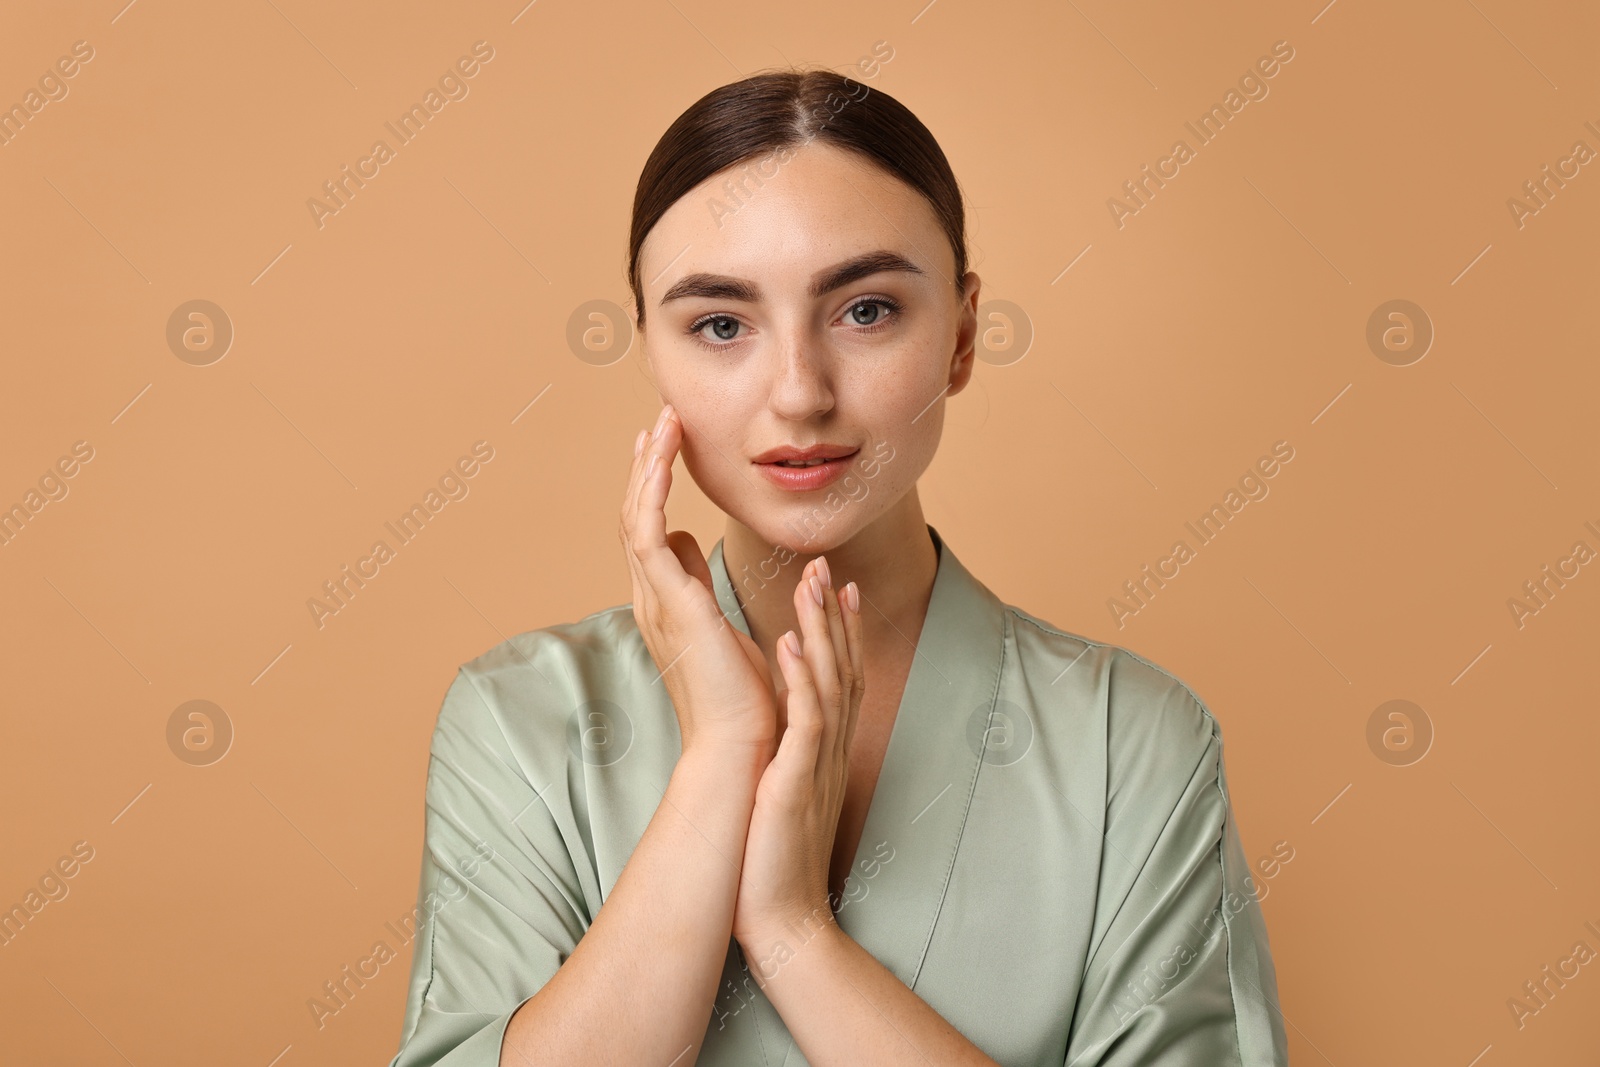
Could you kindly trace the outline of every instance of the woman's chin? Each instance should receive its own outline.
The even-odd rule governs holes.
[[[860,517],[832,513],[824,504],[796,502],[788,507],[764,509],[759,515],[737,516],[739,520],[768,544],[801,555],[815,555],[827,552],[848,540],[856,531]]]

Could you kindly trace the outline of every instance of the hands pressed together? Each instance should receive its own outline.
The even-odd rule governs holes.
[[[668,690],[680,725],[683,751],[724,752],[743,760],[753,747],[764,764],[751,813],[733,923],[733,936],[746,947],[769,940],[772,932],[832,920],[827,876],[848,780],[849,754],[865,684],[859,594],[853,582],[835,591],[825,558],[811,560],[792,594],[801,632],[788,631],[778,640],[776,656],[784,687],[776,688],[764,654],[750,637],[728,623],[718,605],[708,564],[692,534],[666,530],[664,508],[683,431],[678,415],[667,405],[653,431],[640,431],[622,512],[620,533],[632,576],[634,614],[644,640]]]

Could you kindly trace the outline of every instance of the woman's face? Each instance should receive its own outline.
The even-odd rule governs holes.
[[[929,203],[912,188],[853,153],[817,142],[714,176],[677,201],[655,225],[641,248],[639,267],[645,309],[644,348],[658,391],[681,415],[685,433],[683,457],[692,478],[718,507],[771,544],[815,554],[845,542],[901,500],[931,462],[940,438],[945,398],[963,389],[972,372],[978,276],[968,271],[960,299],[953,281],[954,253]],[[849,454],[807,474],[771,463],[773,451],[828,446],[826,455]]]

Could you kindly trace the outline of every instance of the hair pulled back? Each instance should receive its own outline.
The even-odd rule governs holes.
[[[819,141],[863,156],[923,195],[932,207],[954,251],[954,285],[959,298],[967,263],[962,194],[948,161],[933,135],[911,111],[891,96],[829,69],[801,69],[760,73],[712,90],[687,108],[662,135],[642,169],[634,199],[630,232],[628,276],[640,329],[645,327],[645,310],[638,262],[646,236],[669,208],[697,185],[725,170],[771,154],[787,159],[784,151]],[[748,192],[750,179],[759,185],[763,179],[757,174],[733,185]]]

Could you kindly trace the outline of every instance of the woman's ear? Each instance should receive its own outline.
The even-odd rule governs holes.
[[[634,334],[634,351],[637,357],[636,362],[640,372],[654,388],[657,378],[651,358],[647,335],[643,327],[638,323],[637,304],[630,299],[626,308]],[[656,388],[658,395],[660,390]]]
[[[960,302],[956,340],[950,367],[948,396],[958,394],[969,382],[975,366],[975,346],[978,329],[977,310],[981,281],[977,272],[969,271],[964,277],[964,286]]]
[[[624,308],[629,317],[630,324],[634,332],[635,337],[642,340],[643,334],[643,327],[639,318],[639,307],[636,299],[630,296]]]

